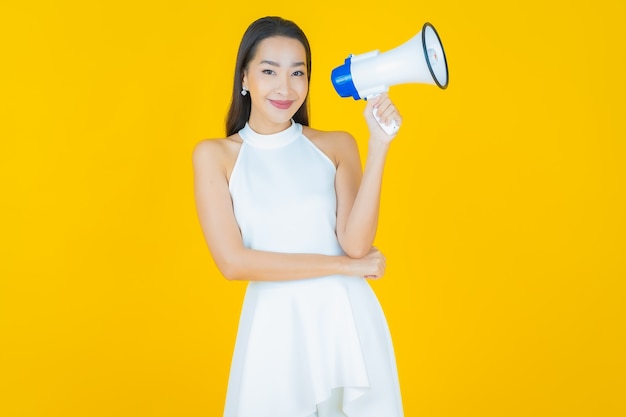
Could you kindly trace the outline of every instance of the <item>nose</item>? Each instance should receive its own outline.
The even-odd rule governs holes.
[[[283,96],[288,96],[291,88],[290,78],[289,75],[285,75],[278,77],[277,84],[275,89],[277,93]]]

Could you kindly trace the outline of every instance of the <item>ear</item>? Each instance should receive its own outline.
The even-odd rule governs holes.
[[[247,89],[247,72],[245,69],[243,72],[242,83],[242,87],[246,89]]]

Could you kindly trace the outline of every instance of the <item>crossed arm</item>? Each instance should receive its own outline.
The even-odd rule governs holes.
[[[337,195],[337,235],[346,256],[330,256],[318,254],[290,254],[253,250],[245,247],[235,218],[228,186],[227,164],[232,160],[232,142],[228,143],[228,139],[201,141],[193,150],[194,192],[197,212],[206,242],[219,270],[228,280],[271,281],[294,280],[336,274],[376,278],[384,274],[385,258],[377,249],[372,247],[378,222],[381,183],[384,165],[390,140],[379,133],[370,137],[368,153],[364,171],[362,171],[358,149],[355,140],[347,133],[323,133],[328,136],[318,142],[335,162],[337,167],[335,186]],[[369,102],[366,108],[366,117],[368,124],[372,122],[367,115],[376,102]],[[387,114],[382,109],[379,114]]]

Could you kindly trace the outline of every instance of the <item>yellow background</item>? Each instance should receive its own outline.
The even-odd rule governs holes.
[[[406,120],[389,156],[377,244],[389,258],[388,275],[373,285],[387,315],[395,344],[406,416],[626,416],[626,249],[625,226],[626,130],[624,119],[626,8],[618,1],[350,1],[215,3],[207,1],[64,1],[5,3],[0,14],[1,78],[1,122],[0,415],[8,417],[221,416],[244,284],[226,282],[216,270],[202,236],[193,203],[191,149],[201,139],[222,136],[237,46],[248,23],[261,16],[277,14],[295,21],[305,30],[313,47],[312,126],[352,131],[366,152],[366,132],[361,113],[364,103],[337,97],[328,75],[348,54],[391,49],[415,35],[426,20],[436,25],[449,59],[450,85],[446,91],[427,85],[399,85],[390,91]]]

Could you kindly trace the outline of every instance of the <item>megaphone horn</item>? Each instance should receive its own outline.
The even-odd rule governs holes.
[[[422,83],[436,85],[442,89],[447,88],[449,79],[447,62],[444,50],[438,34],[433,25],[427,22],[419,33],[405,43],[387,52],[381,54],[378,50],[358,55],[351,55],[346,59],[344,64],[334,69],[331,76],[334,88],[341,97],[352,97],[356,100],[370,98],[381,93],[387,92],[392,85],[407,83]]]

